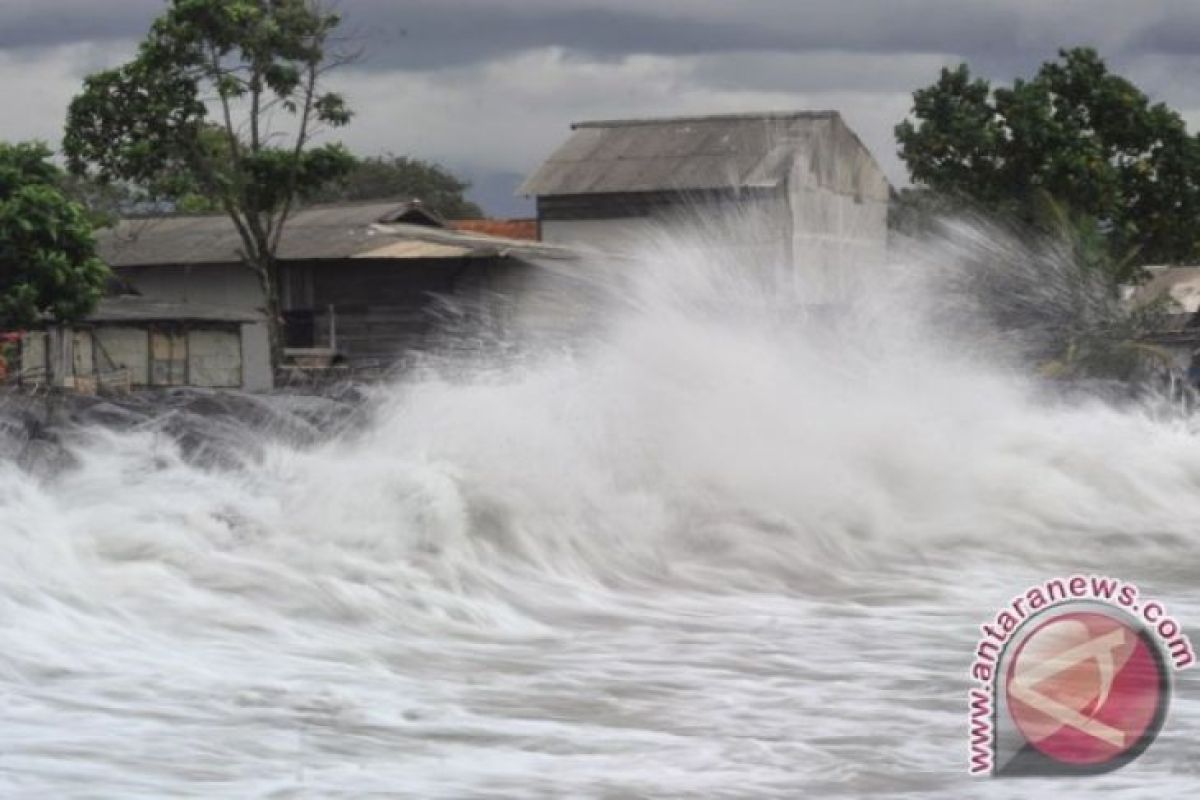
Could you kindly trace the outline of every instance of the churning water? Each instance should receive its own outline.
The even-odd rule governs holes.
[[[1200,785],[1200,706],[1194,681],[1184,672],[1159,741],[1135,763],[1108,776],[1070,781],[971,781],[966,774],[966,686],[979,625],[1026,585],[1079,570],[1119,575],[1162,599],[1178,619],[1200,631],[1200,440],[1185,420],[1138,406],[1054,398],[1028,377],[1008,348],[938,323],[946,303],[908,268],[880,270],[835,314],[804,309],[802,282],[756,277],[746,264],[694,240],[659,239],[582,348],[507,360],[489,369],[431,369],[394,384],[322,428],[292,398],[240,404],[274,413],[215,415],[198,437],[172,406],[122,425],[97,422],[58,431],[66,455],[29,458],[32,440],[3,439],[16,454],[0,463],[0,797],[406,797],[417,798],[1178,797]]]

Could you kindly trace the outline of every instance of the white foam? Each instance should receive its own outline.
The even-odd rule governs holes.
[[[1096,569],[1138,581],[1188,625],[1200,610],[1195,574],[1200,526],[1200,449],[1188,423],[1104,404],[1046,404],[999,350],[933,333],[902,267],[878,275],[832,325],[805,315],[803,300],[690,242],[660,238],[603,331],[581,349],[472,375],[426,376],[389,388],[371,425],[314,447],[268,438],[243,467],[199,467],[163,434],[93,431],[76,450],[78,465],[44,480],[0,464],[0,793],[14,797],[312,796],[511,797],[692,796],[1036,796],[1036,787],[966,783],[964,683],[977,626],[1026,584],[1066,571]],[[1161,741],[1131,767],[1083,786],[1077,796],[1171,796],[1195,785],[1190,749],[1200,709],[1186,681]]]

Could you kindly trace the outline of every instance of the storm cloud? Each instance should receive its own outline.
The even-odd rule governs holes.
[[[800,108],[834,108],[843,112],[896,182],[905,180],[890,131],[908,109],[911,92],[935,79],[939,67],[965,61],[978,73],[1003,82],[1028,73],[1062,47],[1090,44],[1152,96],[1179,109],[1191,123],[1200,122],[1200,4],[1186,0],[1149,0],[1132,5],[1124,0],[968,2],[961,0],[674,0],[340,0],[345,46],[362,50],[363,58],[334,77],[359,114],[339,136],[360,153],[396,152],[441,161],[478,182],[481,200],[495,213],[520,213],[528,208],[507,198],[512,186],[563,138],[571,121],[586,118]],[[10,108],[0,121],[0,138],[59,140],[65,107],[85,73],[126,60],[164,3],[157,0],[11,0],[0,4],[0,89]]]

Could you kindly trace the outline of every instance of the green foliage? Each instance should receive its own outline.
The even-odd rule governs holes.
[[[1139,263],[1179,263],[1195,259],[1200,252],[1194,221],[1200,212],[1200,141],[1188,134],[1181,116],[1160,103],[1154,104],[1128,80],[1110,73],[1093,49],[1081,48],[1061,52],[1058,61],[1044,63],[1032,80],[1016,80],[1011,87],[993,87],[985,80],[972,77],[966,65],[944,70],[935,85],[914,92],[913,118],[895,126],[901,153],[915,184],[1036,224],[1038,198],[1046,193],[1079,215],[1091,216],[1111,253],[1123,255],[1136,251]]]
[[[430,210],[448,219],[478,218],[483,216],[483,212],[476,204],[465,199],[463,194],[470,186],[439,165],[415,159],[390,154],[383,156],[358,159],[351,171],[339,180],[307,195],[307,199],[317,202],[337,202],[385,199],[407,200],[418,199]]]
[[[347,173],[355,160],[340,144],[315,145],[312,138],[319,130],[348,124],[352,115],[341,95],[321,90],[321,75],[343,60],[327,51],[328,39],[340,18],[321,9],[314,0],[172,0],[166,12],[155,22],[131,63],[86,77],[83,91],[70,104],[63,149],[73,174],[93,173],[99,182],[124,181],[144,188],[151,196],[181,199],[186,207],[219,207],[230,216],[242,240],[244,261],[260,276],[274,329],[278,319],[278,284],[274,259],[282,229],[296,199]]]
[[[100,299],[109,271],[96,256],[91,224],[84,207],[66,198],[60,187],[61,173],[50,161],[50,152],[44,145],[25,143],[13,145],[0,143],[0,330],[33,326],[44,314],[64,323],[86,316]]]
[[[295,193],[314,189],[349,170],[353,160],[339,144],[308,147],[314,125],[342,126],[352,117],[340,95],[320,91],[316,83],[325,62],[325,41],[339,17],[321,12],[308,0],[175,0],[166,14],[157,20],[131,63],[87,77],[83,92],[70,104],[64,150],[74,173],[93,169],[101,181],[117,179],[133,182],[159,195],[181,197],[193,192],[209,195],[220,205],[248,215],[282,210]],[[279,111],[292,118],[294,146],[272,144],[284,134],[267,128],[268,116]],[[220,106],[219,120],[213,122],[205,98]]]

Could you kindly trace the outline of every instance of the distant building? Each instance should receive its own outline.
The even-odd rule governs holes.
[[[1190,266],[1172,267],[1147,267],[1150,279],[1133,290],[1129,299],[1136,305],[1166,300],[1170,303],[1164,323],[1161,328],[1147,337],[1147,341],[1158,346],[1171,356],[1173,366],[1185,371],[1190,366],[1195,353],[1200,353],[1200,326],[1197,322],[1197,312],[1200,308],[1200,267]]]
[[[734,202],[741,217],[754,219],[745,235],[754,239],[735,246],[757,248],[759,257],[809,270],[813,275],[836,276],[838,270],[879,261],[886,245],[889,184],[872,155],[835,111],[811,111],[583,122],[572,124],[572,135],[517,191],[535,197],[541,238],[544,242],[585,246],[616,253],[637,239],[648,221],[668,221],[728,210]]]
[[[510,285],[509,273],[527,268],[536,260],[569,258],[567,251],[522,238],[506,238],[453,228],[418,204],[390,202],[313,207],[295,212],[288,221],[278,251],[281,279],[280,293],[287,353],[305,361],[335,360],[353,365],[388,364],[426,345],[436,326],[439,303],[448,297],[478,302],[492,286]],[[255,315],[262,320],[266,302],[257,276],[240,262],[241,242],[229,218],[221,213],[125,220],[99,237],[101,255],[120,279],[145,300],[182,312],[188,308],[219,309],[228,314]],[[254,380],[252,388],[263,388],[261,381]]]

